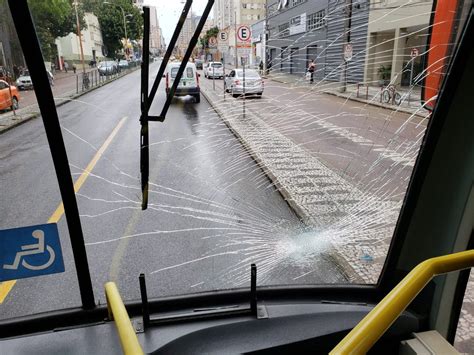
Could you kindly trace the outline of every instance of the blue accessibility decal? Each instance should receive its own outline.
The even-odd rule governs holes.
[[[0,281],[12,280],[22,278],[26,278],[49,274],[65,272],[57,224],[44,224],[40,225],[4,230],[0,230]]]

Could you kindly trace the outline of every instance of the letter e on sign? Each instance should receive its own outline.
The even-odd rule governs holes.
[[[246,42],[250,40],[251,36],[251,31],[249,27],[244,25],[239,27],[237,32],[237,36],[239,41]]]

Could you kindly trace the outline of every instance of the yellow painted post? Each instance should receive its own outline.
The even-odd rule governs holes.
[[[121,298],[117,287],[114,282],[109,282],[105,284],[105,290],[109,314],[115,322],[121,343],[122,348],[125,355],[139,355],[144,353],[138,341],[136,334]]]

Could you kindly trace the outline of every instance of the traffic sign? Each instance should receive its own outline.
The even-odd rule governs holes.
[[[251,31],[249,26],[243,25],[239,27],[237,31],[237,37],[239,41],[245,42],[250,41],[251,35]]]
[[[344,60],[346,61],[350,61],[352,59],[353,51],[353,47],[351,43],[348,43],[344,45]]]
[[[215,48],[217,45],[217,38],[215,37],[210,37],[209,40],[209,47],[211,48]]]
[[[417,48],[413,48],[411,51],[411,58],[414,58],[418,56],[419,54],[419,50]]]
[[[10,229],[0,231],[0,281],[13,280],[21,278],[26,278],[49,274],[64,272],[65,271],[57,225],[53,223],[40,225]]]
[[[228,40],[228,36],[227,32],[223,31],[222,30],[219,34],[219,42],[226,42]]]

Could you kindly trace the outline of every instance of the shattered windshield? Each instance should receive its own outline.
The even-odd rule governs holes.
[[[45,65],[53,75],[50,85],[57,107],[73,179],[96,301],[104,304],[103,283],[115,280],[125,301],[139,299],[138,274],[145,273],[150,298],[249,287],[251,263],[258,265],[258,286],[361,284],[377,284],[430,116],[422,90],[430,69],[424,66],[428,57],[433,1],[418,0],[378,1],[363,0],[251,1],[255,6],[240,7],[241,1],[217,1],[190,59],[224,67],[220,77],[199,68],[197,88],[185,85],[177,90],[164,123],[150,122],[149,208],[142,212],[139,139],[140,123],[140,66],[143,50],[142,2],[127,0],[99,1],[91,0],[42,2],[31,0],[30,5],[41,46]],[[1,319],[80,305],[75,265],[55,173],[32,82],[15,82],[28,71],[6,1],[0,1],[0,66],[10,69],[12,86],[2,91],[0,121],[1,230],[56,222],[61,243],[65,272],[0,283]],[[150,83],[154,82],[183,7],[182,3],[147,0],[144,5],[151,5],[150,42]],[[206,3],[196,0],[170,55],[181,62]],[[165,102],[170,83],[163,77],[149,115],[158,115]],[[231,72],[238,68],[238,75],[264,79],[241,87]],[[455,38],[462,27],[460,15],[447,38]],[[444,43],[448,60],[455,42]],[[231,13],[222,10],[223,3],[233,5]],[[130,63],[125,69],[114,64],[121,60]],[[471,1],[459,1],[458,8],[470,6]],[[197,77],[189,67],[184,76]],[[447,62],[436,70],[445,73]],[[179,69],[171,68],[173,78]]]

